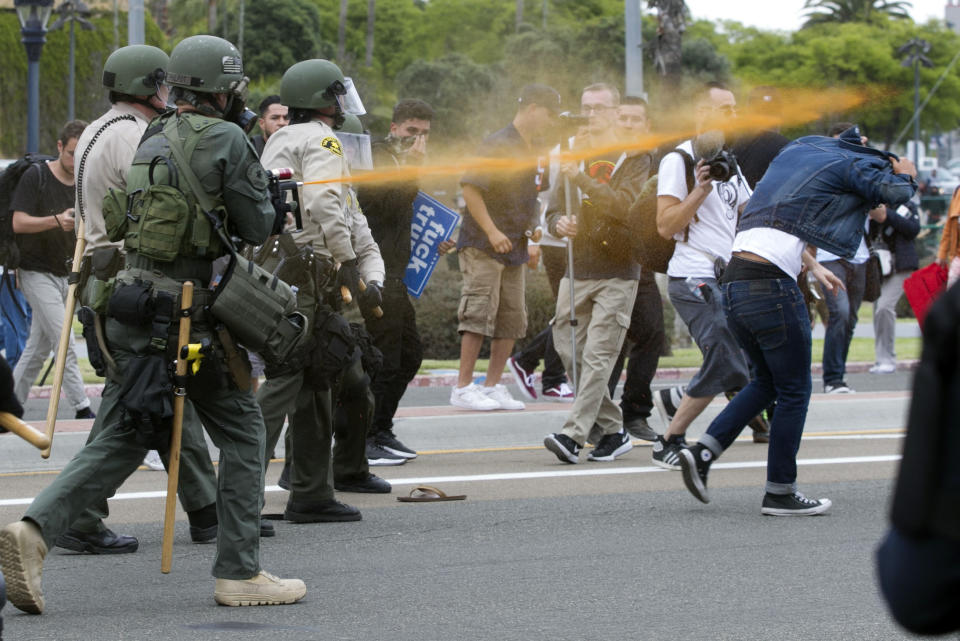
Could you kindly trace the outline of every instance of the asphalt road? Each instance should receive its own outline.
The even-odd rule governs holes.
[[[6,639],[192,639],[325,639],[444,640],[616,639],[869,640],[907,639],[886,614],[875,587],[872,554],[884,531],[887,506],[901,446],[909,376],[850,376],[859,393],[847,396],[814,395],[799,458],[801,489],[811,496],[832,498],[834,509],[821,517],[782,519],[760,516],[766,448],[739,441],[716,463],[709,479],[713,502],[704,506],[686,493],[679,475],[650,465],[650,447],[638,447],[613,463],[561,464],[540,445],[543,436],[562,422],[564,406],[540,404],[518,413],[471,414],[446,409],[442,390],[411,390],[397,434],[422,454],[406,466],[375,469],[394,484],[394,495],[339,495],[364,511],[359,523],[302,525],[277,523],[278,537],[262,541],[262,563],[270,572],[305,579],[309,594],[299,605],[268,608],[225,608],[214,605],[209,570],[215,548],[190,544],[184,515],[178,520],[173,573],[159,573],[162,501],[166,475],[139,470],[111,502],[111,527],[141,538],[137,554],[108,557],[81,556],[55,549],[48,555],[43,578],[48,610],[39,618],[5,607]],[[0,523],[16,519],[59,466],[55,455],[84,434],[58,435],[51,461],[38,466],[39,455],[4,436],[0,459]],[[425,482],[468,497],[466,501],[429,504],[400,504],[394,498]],[[282,511],[287,493],[268,485],[266,512]],[[718,401],[692,429],[698,434],[723,404]],[[275,463],[268,472],[268,484],[276,481],[280,466]]]

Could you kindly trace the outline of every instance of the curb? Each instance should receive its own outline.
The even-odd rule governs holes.
[[[459,379],[457,373],[443,373],[441,374],[419,374],[409,383],[408,387],[454,387]],[[693,376],[700,368],[689,367],[685,368],[663,368],[657,370],[654,378],[664,380],[684,380]],[[51,385],[35,386],[31,389],[28,399],[50,399]],[[847,364],[846,369],[848,373],[867,373],[874,363],[865,362]],[[103,383],[84,385],[87,398],[102,397]],[[897,371],[914,371],[917,367],[920,360],[906,360],[897,363]],[[816,363],[811,366],[811,373],[815,375],[822,374],[822,364]],[[501,379],[503,383],[514,383],[513,375],[509,372],[505,372]],[[538,385],[541,378],[541,373],[533,374]],[[626,374],[625,370],[620,377],[621,382],[625,381]]]

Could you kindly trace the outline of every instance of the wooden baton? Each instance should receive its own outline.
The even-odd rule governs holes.
[[[179,327],[174,395],[173,418],[168,466],[168,475],[161,557],[161,572],[165,574],[170,573],[172,565],[173,540],[180,460],[184,406],[186,391],[180,384],[187,374],[187,361],[180,352],[189,342],[191,324],[189,310],[192,305],[193,284],[190,280],[183,283],[181,298],[181,315]]]
[[[11,413],[5,412],[0,412],[0,426],[6,429],[10,432],[22,438],[39,449],[43,450],[49,448],[50,444],[49,438],[43,433],[23,421]]]
[[[71,270],[71,282],[68,287],[68,292],[65,304],[65,311],[61,334],[56,355],[54,374],[46,420],[45,433],[48,443],[46,447],[41,449],[41,457],[45,459],[50,456],[65,365],[70,335],[73,330],[72,325],[75,306],[79,271],[86,245],[84,217],[80,216],[76,221],[76,233],[77,237]]]

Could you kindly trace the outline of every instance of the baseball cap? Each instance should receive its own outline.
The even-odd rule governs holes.
[[[529,84],[522,88],[518,101],[519,105],[536,104],[546,108],[556,115],[560,113],[561,107],[561,97],[559,93],[551,87],[540,84]]]

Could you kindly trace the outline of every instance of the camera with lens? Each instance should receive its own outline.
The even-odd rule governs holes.
[[[732,152],[726,149],[721,149],[712,158],[704,159],[704,163],[709,167],[709,177],[713,180],[719,182],[726,182],[738,174],[738,166],[736,158]]]

